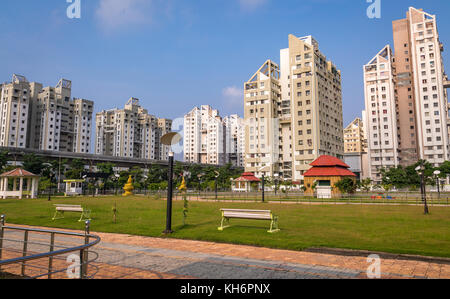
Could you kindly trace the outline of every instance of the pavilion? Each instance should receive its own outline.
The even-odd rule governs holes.
[[[232,188],[233,192],[249,192],[253,191],[254,187],[253,187],[255,183],[258,183],[258,191],[261,180],[256,177],[253,173],[243,173],[242,176],[234,180],[233,181]]]
[[[0,175],[0,198],[6,199],[10,197],[22,199],[24,197],[33,199],[37,198],[38,192],[38,188],[39,176],[25,170],[21,168],[17,168],[17,169],[4,173]]]
[[[336,188],[334,188],[335,184],[344,178],[349,177],[356,181],[356,175],[348,169],[351,167],[349,166],[339,159],[331,156],[323,155],[309,165],[313,167],[304,174],[304,184],[306,188],[305,195],[313,197],[316,190],[317,198],[333,198],[341,196],[341,192]]]

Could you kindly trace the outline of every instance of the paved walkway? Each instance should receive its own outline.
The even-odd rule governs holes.
[[[366,257],[345,256],[328,254],[282,250],[207,242],[143,237],[117,234],[95,233],[102,238],[102,242],[93,249],[99,256],[96,262],[90,268],[90,275],[98,268],[95,279],[136,279],[140,278],[161,279],[185,278],[214,279],[320,279],[335,278],[352,279],[367,278],[366,271],[369,265]],[[382,278],[445,278],[450,279],[450,263],[443,263],[394,259],[381,259],[381,266]],[[12,242],[4,247],[17,249],[4,251],[3,258],[11,257],[20,255],[21,244]],[[38,275],[32,270],[46,265],[48,261],[30,262],[25,273],[29,275]],[[57,244],[64,246],[73,245],[74,241],[65,237],[58,237]],[[33,235],[33,242],[45,244],[48,240],[47,235]],[[22,238],[22,233],[8,232],[5,238],[12,240]],[[54,262],[55,267],[67,267],[66,257]],[[7,268],[8,272],[16,274],[20,273],[20,266]],[[31,244],[30,251],[43,252],[38,247]],[[53,277],[62,278],[67,278],[65,271]],[[91,258],[96,254],[90,253]]]

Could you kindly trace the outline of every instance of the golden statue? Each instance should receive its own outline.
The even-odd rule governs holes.
[[[184,176],[182,178],[182,182],[180,187],[178,188],[180,192],[181,191],[187,191],[187,188]]]
[[[132,176],[130,175],[128,180],[127,183],[128,184],[125,184],[124,188],[125,194],[124,192],[123,196],[130,196],[134,195],[132,191],[134,190]]]

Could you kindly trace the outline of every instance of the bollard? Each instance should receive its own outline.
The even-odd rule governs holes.
[[[80,278],[83,279],[87,278],[88,266],[88,250],[86,249],[80,251],[80,260],[81,266],[80,264],[81,269],[80,274]],[[89,244],[90,224],[90,220],[86,220],[85,223],[85,245]]]
[[[5,215],[1,215],[0,222],[0,261],[2,258],[2,253],[3,243],[4,231],[5,219]]]

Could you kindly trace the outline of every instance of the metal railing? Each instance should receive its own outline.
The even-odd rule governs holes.
[[[85,221],[85,233],[79,233],[50,230],[22,227],[9,226],[5,225],[5,215],[1,215],[0,224],[0,272],[5,266],[16,265],[20,265],[20,272],[22,277],[34,279],[46,276],[51,279],[54,274],[61,273],[73,269],[75,273],[79,273],[78,277],[71,277],[69,278],[89,279],[94,277],[98,271],[98,267],[91,264],[98,259],[98,253],[88,250],[98,244],[101,240],[99,236],[90,234],[90,221]],[[55,237],[59,235],[69,237],[82,238],[84,244],[73,247],[62,246],[55,243]],[[75,261],[71,266],[60,269],[55,269],[54,261],[58,259],[68,261],[60,256],[75,253],[79,254],[79,261]],[[30,233],[35,233],[43,235],[50,235],[50,243],[35,242],[29,241]],[[50,251],[43,253],[33,253],[29,255],[29,245],[44,246],[48,246]],[[5,238],[5,231],[7,230],[19,232],[23,232],[23,240]],[[23,256],[4,260],[2,260],[2,253],[9,251],[19,253]],[[22,243],[22,250],[4,248],[5,241],[16,243]],[[44,272],[43,274],[35,275],[31,277],[26,276],[26,267],[34,268]],[[29,264],[28,262],[33,261],[40,260],[48,258],[48,263],[46,267],[42,266]],[[95,270],[92,275],[88,275],[88,265]],[[54,249],[61,248],[57,250]]]

